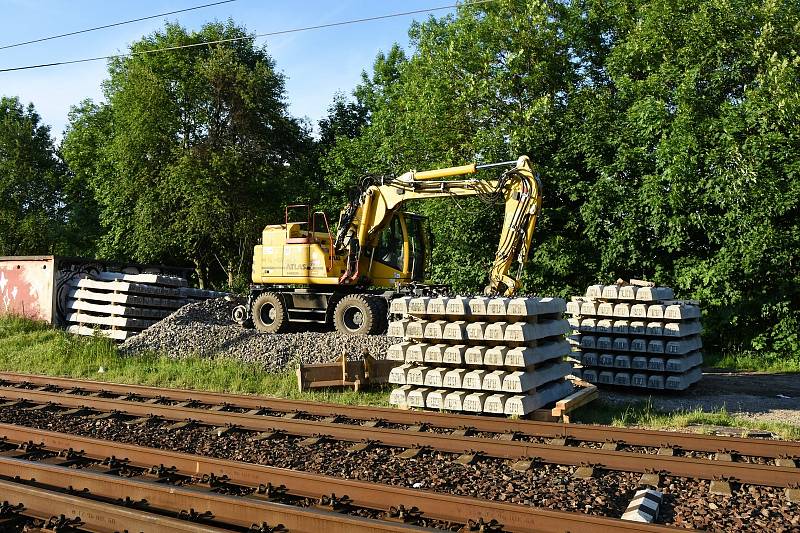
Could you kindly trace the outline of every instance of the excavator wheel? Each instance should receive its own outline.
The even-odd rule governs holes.
[[[278,294],[270,292],[265,292],[258,296],[252,304],[252,320],[255,327],[258,331],[266,333],[278,333],[286,331],[288,327],[288,319],[285,306],[282,300]]]
[[[381,305],[382,298],[370,295],[358,294],[344,296],[335,307],[333,319],[336,330],[342,333],[355,334],[375,334],[380,332],[385,323],[385,313]]]

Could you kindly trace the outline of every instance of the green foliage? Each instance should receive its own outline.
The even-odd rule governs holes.
[[[544,182],[544,207],[529,264],[523,273],[524,290],[550,294],[577,294],[589,283],[638,276],[675,287],[680,297],[702,300],[707,343],[721,353],[748,351],[755,354],[800,354],[799,192],[800,8],[796,3],[778,0],[761,3],[750,0],[626,0],[610,3],[597,0],[543,1],[502,0],[491,4],[461,7],[455,15],[414,24],[410,31],[414,49],[409,56],[397,47],[380,56],[352,95],[367,111],[367,123],[357,136],[338,137],[321,162],[331,194],[339,198],[365,174],[399,173],[412,168],[433,168],[476,160],[490,162],[530,154]],[[500,213],[475,201],[426,203],[412,208],[428,215],[440,246],[434,254],[435,281],[450,283],[459,289],[479,290],[496,244]]]
[[[65,157],[76,175],[86,176],[101,207],[101,221],[105,230],[100,250],[106,256],[175,263],[191,260],[202,283],[210,276],[231,286],[248,273],[253,247],[264,225],[279,219],[284,200],[303,188],[302,174],[310,141],[301,124],[288,116],[284,99],[284,81],[264,48],[257,48],[252,37],[231,22],[205,24],[199,32],[189,32],[173,23],[131,45],[132,56],[114,59],[109,63],[109,79],[103,84],[107,104],[84,103],[74,109],[64,144]],[[234,42],[149,54],[153,49],[222,39],[242,39]]]

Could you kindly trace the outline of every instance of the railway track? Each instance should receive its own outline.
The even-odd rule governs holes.
[[[800,443],[626,430],[626,441],[603,438],[603,428],[367,408],[326,405],[234,395],[214,394],[0,373],[0,419],[17,423],[161,448],[172,447],[218,457],[205,459],[203,473],[228,476],[236,484],[256,485],[254,476],[239,469],[234,477],[214,463],[224,458],[289,467],[279,479],[276,472],[260,471],[259,475],[282,480],[290,495],[318,500],[327,496],[319,488],[311,490],[291,476],[329,474],[322,486],[337,487],[328,491],[349,496],[355,506],[372,504],[371,510],[387,517],[392,506],[415,507],[441,527],[457,522],[456,517],[499,522],[510,532],[521,523],[536,523],[539,531],[562,531],[560,524],[541,528],[543,517],[515,516],[521,509],[574,515],[582,519],[621,516],[633,489],[645,483],[667,492],[665,523],[699,527],[737,524],[751,519],[773,529],[800,527],[794,502],[798,497]],[[83,449],[96,461],[115,454],[77,444],[80,437],[43,435],[26,439],[53,447]],[[340,486],[343,477],[356,477],[382,487],[382,497],[367,493],[370,487]],[[728,515],[714,519],[715,511],[694,517],[692,509],[708,505],[728,505]],[[26,441],[25,435],[11,432],[36,430],[3,425],[12,448]],[[177,464],[177,459],[148,457],[137,462],[139,469],[149,464]],[[746,515],[757,506],[787,510],[750,517]],[[394,487],[411,479],[425,491]],[[571,530],[603,531],[595,524],[583,524]],[[439,498],[460,498],[478,496],[466,502],[445,502]],[[177,469],[190,474],[194,458]],[[460,506],[461,510],[451,515],[442,510]],[[464,429],[465,418],[472,429]],[[554,524],[565,523],[562,516]]]

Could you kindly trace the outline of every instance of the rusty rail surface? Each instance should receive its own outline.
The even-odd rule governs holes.
[[[530,458],[549,463],[568,465],[590,464],[605,469],[640,473],[660,471],[673,475],[697,479],[731,478],[742,482],[765,486],[788,487],[798,483],[800,472],[797,468],[638,453],[611,450],[552,445],[510,440],[504,440],[373,427],[294,419],[256,414],[192,408],[178,405],[169,405],[49,392],[36,390],[0,387],[0,396],[8,399],[73,408],[85,408],[105,412],[116,412],[140,417],[153,416],[176,421],[189,420],[222,428],[233,426],[241,429],[262,432],[282,431],[288,434],[309,437],[323,437],[342,441],[359,442],[367,436],[376,443],[403,448],[428,448],[451,453],[466,453],[472,451],[491,457],[509,459]]]
[[[154,387],[6,372],[0,372],[0,380],[19,384],[28,383],[42,387],[51,386],[67,389],[79,388],[91,392],[105,391],[122,395],[133,394],[144,397],[160,397],[178,402],[193,401],[211,405],[229,405],[252,409],[266,409],[285,412],[301,412],[318,416],[339,416],[359,420],[383,420],[391,423],[417,425],[425,424],[436,427],[455,429],[469,427],[481,432],[512,433],[536,437],[573,439],[578,441],[601,442],[611,441],[623,444],[652,447],[675,447],[687,450],[706,452],[727,451],[742,455],[771,458],[784,457],[800,457],[800,442],[713,436],[674,432],[532,421],[459,414],[401,410],[389,408],[344,405],[245,395],[229,394]],[[7,387],[0,386],[0,392]]]
[[[16,444],[31,442],[40,443],[48,450],[56,452],[68,449],[80,450],[89,458],[101,460],[110,457],[125,458],[130,466],[145,468],[155,464],[175,466],[178,474],[197,477],[204,475],[227,476],[229,483],[252,487],[269,484],[276,486],[284,485],[289,495],[317,499],[332,493],[348,496],[356,506],[384,511],[401,505],[408,509],[415,507],[422,511],[422,517],[448,522],[463,523],[470,519],[475,521],[496,519],[509,532],[538,533],[573,531],[585,531],[594,533],[671,531],[678,529],[665,526],[628,522],[613,518],[586,515],[579,513],[546,510],[520,505],[404,488],[395,486],[344,479],[292,470],[226,460],[88,438],[0,423],[0,437],[5,437],[5,442]],[[3,463],[0,456],[0,474],[5,474]]]

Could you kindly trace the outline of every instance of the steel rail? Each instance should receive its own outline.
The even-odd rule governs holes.
[[[0,476],[7,479],[34,480],[38,484],[55,487],[64,487],[68,486],[93,496],[123,501],[146,502],[146,508],[138,511],[146,513],[150,509],[177,513],[194,509],[200,512],[211,512],[214,521],[245,528],[266,522],[273,527],[280,523],[291,531],[315,533],[322,531],[334,533],[418,532],[431,530],[412,525],[382,521],[333,512],[228,495],[192,488],[122,477],[112,476],[64,466],[51,465],[29,460],[0,456]]]
[[[3,500],[15,505],[21,503],[26,507],[21,513],[25,516],[47,520],[52,517],[62,515],[68,518],[79,517],[82,523],[80,529],[100,533],[115,533],[121,531],[141,531],[151,533],[183,532],[188,533],[230,533],[226,530],[159,515],[146,513],[121,506],[91,500],[59,492],[8,481],[0,480],[0,494]]]
[[[359,442],[367,437],[380,444],[405,448],[428,448],[451,453],[464,453],[475,451],[490,457],[508,459],[535,458],[544,462],[565,465],[591,464],[605,469],[641,473],[653,471],[663,471],[673,475],[700,479],[733,478],[745,483],[768,486],[787,487],[800,482],[800,472],[797,468],[636,453],[592,448],[583,448],[424,432],[417,432],[377,427],[365,428],[360,426],[231,412],[225,412],[85,396],[79,396],[16,388],[0,388],[0,396],[17,400],[26,400],[41,404],[50,404],[73,408],[88,408],[106,412],[117,412],[141,417],[153,415],[169,420],[192,420],[212,426],[223,427],[235,426],[242,429],[263,432],[283,431],[288,434],[307,437],[322,436],[336,440]]]
[[[702,435],[698,434],[611,427],[518,420],[470,415],[401,410],[389,408],[344,405],[235,394],[229,394],[154,387],[6,372],[0,372],[0,380],[21,384],[25,382],[40,386],[55,386],[66,389],[79,388],[94,392],[104,391],[121,394],[135,394],[145,397],[162,397],[179,402],[192,400],[211,405],[227,404],[252,409],[261,408],[286,412],[302,412],[318,416],[341,416],[353,419],[370,420],[378,419],[393,423],[414,425],[425,424],[438,427],[455,429],[469,427],[481,432],[504,433],[518,433],[528,436],[571,439],[581,441],[601,442],[610,441],[632,445],[654,447],[675,447],[687,450],[707,452],[727,451],[742,455],[771,458],[784,457],[800,457],[800,441],[783,441]]]
[[[255,486],[270,483],[274,486],[284,485],[290,495],[317,499],[332,493],[348,496],[356,506],[386,511],[402,505],[409,509],[415,507],[422,511],[424,518],[460,523],[473,519],[496,520],[503,525],[505,530],[526,533],[562,533],[566,531],[590,531],[594,533],[667,531],[675,529],[666,526],[627,522],[614,518],[593,516],[570,512],[554,511],[521,505],[405,488],[396,486],[345,479],[305,472],[214,458],[89,438],[0,423],[0,436],[6,436],[6,441],[20,444],[28,442],[42,443],[46,448],[55,451],[74,449],[83,451],[87,457],[101,459],[112,456],[128,460],[131,466],[144,468],[158,464],[174,466],[179,474],[190,476],[214,475],[218,477],[227,476],[230,483],[247,486]]]

